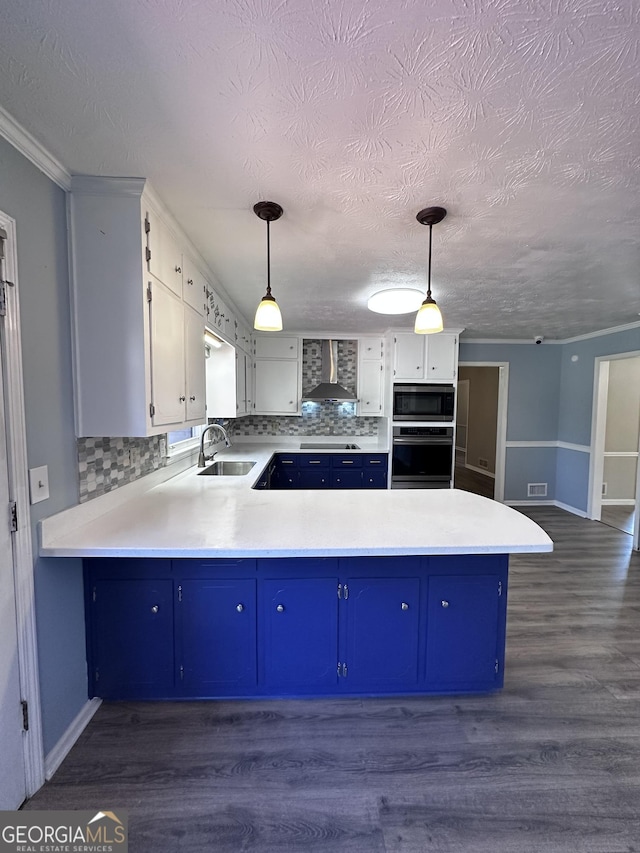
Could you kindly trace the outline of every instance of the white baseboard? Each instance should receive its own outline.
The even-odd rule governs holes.
[[[491,478],[495,479],[495,473],[488,470],[465,463],[464,468],[482,474]]]
[[[633,498],[629,499],[604,499],[604,497],[601,501],[601,506],[635,506],[635,501]]]
[[[47,755],[45,759],[45,777],[47,781],[51,779],[102,703],[102,699],[94,698],[86,703],[71,723],[65,732],[53,748]]]
[[[587,512],[555,500],[548,500],[544,501],[534,500],[519,500],[517,501],[504,501],[505,505],[516,507],[521,506],[525,507],[544,506],[551,506],[559,508],[583,518],[587,518]]]

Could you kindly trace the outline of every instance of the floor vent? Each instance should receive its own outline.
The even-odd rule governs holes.
[[[488,460],[483,458],[478,458],[478,466],[481,468],[488,469]]]
[[[547,497],[547,483],[529,483],[527,497]]]

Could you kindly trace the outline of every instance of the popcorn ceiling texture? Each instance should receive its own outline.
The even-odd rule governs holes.
[[[81,438],[77,440],[79,484],[79,492],[80,502],[84,502],[131,482],[163,466],[165,462],[160,452],[160,441],[164,439],[166,448],[166,436],[161,435],[148,438],[119,438],[99,437]]]
[[[443,205],[450,212],[433,231],[433,290],[449,328],[465,328],[471,337],[564,338],[638,321],[638,222],[640,218],[640,3],[636,0],[213,0],[68,0],[64,2],[21,1],[3,3],[0,53],[1,105],[74,174],[149,175],[152,185],[198,248],[221,286],[246,319],[251,318],[265,286],[265,228],[251,210],[258,199],[282,203],[285,215],[271,226],[272,283],[287,329],[368,333],[386,330],[390,320],[366,310],[367,296],[386,285],[425,286],[428,231],[414,219],[421,207]],[[399,328],[410,329],[412,317],[397,317]]]

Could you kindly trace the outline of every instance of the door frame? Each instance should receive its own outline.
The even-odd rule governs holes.
[[[6,232],[4,269],[6,278],[11,284],[6,286],[6,315],[4,319],[5,420],[7,445],[7,461],[11,499],[17,503],[18,530],[13,534],[13,562],[17,623],[18,652],[21,696],[28,703],[29,717],[29,728],[23,735],[26,790],[27,796],[34,794],[44,783],[45,777],[37,645],[34,579],[34,564],[30,516],[22,353],[17,256],[16,222],[0,210],[0,225]]]
[[[602,504],[601,497],[604,468],[604,453],[610,362],[622,359],[640,357],[640,350],[595,357],[594,362],[594,375],[592,413],[592,421],[588,491],[587,518],[600,521]],[[633,545],[634,550],[640,550],[640,455],[638,459],[635,498]]]
[[[507,413],[508,408],[509,362],[481,361],[460,361],[457,367],[499,367],[498,395],[496,429],[496,459],[494,493],[494,500],[504,503],[504,495],[506,460]]]

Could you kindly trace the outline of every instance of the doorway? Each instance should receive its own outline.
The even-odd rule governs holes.
[[[0,354],[0,506],[13,523],[0,525],[0,691],[0,742],[2,746],[0,769],[0,810],[14,810],[45,781],[38,676],[30,515],[28,502],[26,436],[24,408],[15,228],[14,220],[0,212]]]
[[[640,495],[639,453],[640,449],[640,353],[633,352],[624,354],[596,358],[595,365],[588,517],[616,528],[634,537],[634,548],[638,548],[638,523]]]
[[[458,378],[458,393],[456,423],[456,462],[454,474],[454,487],[502,501],[504,497],[504,479],[506,444],[506,423],[508,380],[508,363],[489,362],[475,363],[466,362],[459,365]]]

